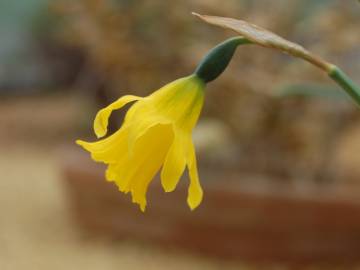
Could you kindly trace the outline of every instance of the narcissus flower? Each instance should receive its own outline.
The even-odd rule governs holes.
[[[113,110],[119,109],[129,102],[136,101],[127,112],[124,122],[121,128],[111,136],[97,142],[91,143],[79,140],[76,142],[90,152],[94,160],[108,164],[106,175],[107,181],[114,181],[121,191],[126,193],[131,192],[133,202],[140,205],[141,210],[145,211],[146,201],[146,193],[148,186],[155,175],[161,168],[161,182],[165,191],[169,192],[174,190],[186,167],[189,171],[190,183],[188,193],[188,204],[192,210],[199,205],[204,195],[199,181],[194,146],[192,140],[191,133],[198,119],[204,100],[204,89],[205,83],[195,75],[179,79],[163,87],[149,96],[144,98],[128,95],[121,98],[98,112],[94,122],[94,131],[98,137],[103,137],[107,132],[108,118]]]
[[[205,58],[193,74],[187,77],[179,79],[165,86],[144,98],[131,95],[124,96],[97,113],[94,122],[94,131],[99,139],[107,134],[108,120],[112,112],[121,108],[128,103],[134,102],[126,114],[124,122],[119,130],[107,138],[94,142],[87,142],[77,139],[77,143],[91,153],[92,158],[96,161],[107,164],[106,179],[115,182],[121,192],[131,193],[133,202],[138,204],[143,212],[147,204],[146,195],[148,187],[155,175],[160,172],[161,182],[165,191],[169,192],[174,190],[186,168],[188,169],[190,181],[187,201],[190,208],[194,209],[202,202],[203,192],[199,181],[195,151],[192,139],[192,131],[199,117],[204,101],[204,90],[206,83],[214,79],[221,74],[230,60],[240,40],[235,38],[227,41],[214,48]]]

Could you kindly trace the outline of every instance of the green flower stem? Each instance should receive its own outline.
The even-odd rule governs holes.
[[[194,73],[202,80],[206,83],[214,80],[223,73],[233,56],[235,51],[239,45],[252,44],[254,43],[245,37],[237,36],[224,41],[215,47],[205,56],[196,69]],[[334,80],[355,102],[360,107],[360,87],[353,82],[341,69],[336,66],[324,61],[316,56],[309,54],[307,54],[305,58],[301,57],[306,60],[310,60],[309,62],[327,72],[330,78]]]
[[[360,87],[353,82],[341,69],[336,66],[332,66],[332,67],[328,73],[329,77],[333,79],[338,85],[344,89],[347,93],[355,102],[359,107],[360,105]]]

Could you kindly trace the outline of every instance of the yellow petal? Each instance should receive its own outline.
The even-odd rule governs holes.
[[[190,182],[189,188],[188,191],[188,196],[187,200],[189,207],[193,210],[201,203],[203,196],[203,191],[199,180],[197,166],[195,151],[191,138],[190,138],[188,142],[188,157],[187,164],[189,172]]]
[[[157,125],[148,130],[142,137],[140,137],[135,146],[133,155],[130,155],[126,150],[118,152],[117,160],[112,160],[107,169],[106,174],[106,179],[109,181],[114,181],[120,190],[125,193],[131,191],[133,196],[133,201],[139,204],[144,209],[146,191],[148,185],[159,170],[164,161],[166,153],[167,153],[173,139],[173,132],[171,126]],[[126,142],[124,146],[127,150]],[[125,142],[128,140],[123,140],[121,141]]]
[[[105,176],[106,180],[110,182],[113,181],[115,181],[116,177],[116,165],[118,164],[114,163],[116,164],[109,164],[107,170],[106,168]]]
[[[195,76],[188,76],[190,77],[183,78],[165,86],[148,97],[154,108],[156,108],[156,113],[160,115],[164,118],[183,126],[185,123],[186,128],[192,129],[198,118],[203,103],[204,91],[204,84]]]
[[[122,108],[125,105],[130,102],[142,99],[143,98],[131,95],[127,95],[120,98],[106,107],[100,110],[97,114],[94,121],[94,131],[97,137],[99,138],[105,136],[107,132],[108,122],[108,120],[110,116],[112,111],[115,110]]]
[[[131,159],[131,175],[128,181],[130,190],[132,194],[133,202],[138,203],[143,211],[145,210],[146,202],[146,192],[149,184],[153,178],[160,169],[165,159],[167,153],[173,140],[173,133],[171,125],[156,125],[148,130],[137,142],[134,149],[134,153]]]
[[[116,132],[110,136],[106,138],[99,141],[93,142],[86,142],[81,140],[77,140],[76,143],[81,146],[86,150],[90,152],[93,160],[100,162],[109,163],[114,163],[119,162],[120,157],[128,154],[128,149],[127,140],[129,132],[128,128],[123,127]]]
[[[184,135],[180,130],[175,130],[175,135],[174,140],[167,154],[161,173],[161,182],[163,187],[166,192],[170,192],[174,190],[182,175],[184,171],[186,164],[186,158],[185,153],[186,147]]]
[[[196,123],[198,119],[203,103],[203,84],[197,82],[197,79],[192,77],[180,79],[170,84],[165,86],[150,96],[135,104],[133,106],[128,112],[125,119],[125,125],[130,125],[129,146],[130,153],[132,150],[133,146],[138,138],[142,136],[147,130],[157,124],[173,124],[182,129],[186,129],[189,133]]]
[[[132,114],[133,112],[134,116],[125,120],[128,121],[124,124],[129,126],[129,130],[128,145],[129,153],[132,154],[134,146],[139,138],[143,136],[147,131],[157,125],[166,125],[171,124],[171,120],[165,118],[160,114],[158,113],[156,109],[153,105],[150,100],[146,100],[140,104],[136,107],[136,111],[130,111],[127,113]]]

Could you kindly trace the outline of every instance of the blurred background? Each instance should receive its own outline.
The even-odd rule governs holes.
[[[170,1],[152,0],[30,0],[24,1],[0,0],[0,170],[2,174],[0,186],[0,269],[289,269],[360,269],[360,111],[325,74],[306,63],[274,51],[253,46],[240,47],[227,71],[216,81],[208,85],[204,109],[194,137],[197,147],[200,175],[205,191],[205,198],[200,208],[193,213],[188,210],[185,201],[187,178],[176,192],[164,195],[157,181],[152,185],[147,212],[143,215],[130,201],[130,197],[117,192],[117,188],[103,180],[104,167],[92,162],[87,154],[73,144],[77,138],[95,140],[91,126],[97,110],[124,94],[147,95],[166,83],[191,73],[207,51],[234,33],[205,24],[191,16],[191,12],[243,19],[267,28],[305,47],[340,67],[360,85],[360,3],[354,0],[273,0],[269,1],[251,0],[174,0]],[[123,112],[111,118],[111,127],[114,131],[120,126]]]

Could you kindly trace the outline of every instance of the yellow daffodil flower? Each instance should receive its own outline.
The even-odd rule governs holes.
[[[155,175],[161,168],[161,183],[166,192],[173,191],[186,167],[189,169],[190,183],[188,194],[188,203],[191,209],[196,208],[202,200],[203,192],[199,182],[194,146],[192,140],[191,133],[198,119],[204,100],[204,89],[205,83],[195,75],[191,76],[179,79],[163,87],[149,96],[144,98],[128,95],[121,98],[98,112],[94,122],[94,131],[98,137],[103,137],[107,132],[108,119],[112,111],[119,109],[129,102],[136,101],[127,112],[124,122],[121,128],[112,135],[100,141],[91,143],[79,140],[76,142],[90,152],[94,160],[108,164],[106,175],[107,181],[114,181],[121,191],[126,193],[131,192],[133,202],[139,204],[143,212],[146,206],[146,193],[148,186]]]
[[[203,192],[199,180],[194,146],[192,140],[192,131],[199,117],[204,101],[204,90],[206,83],[213,80],[223,72],[231,58],[237,45],[242,42],[238,37],[224,42],[216,47],[207,55],[193,74],[187,77],[179,79],[165,86],[145,98],[129,95],[124,96],[98,112],[94,121],[94,131],[98,138],[105,136],[107,132],[108,120],[112,112],[121,108],[128,103],[134,102],[126,114],[124,122],[119,130],[107,138],[94,142],[87,142],[77,139],[78,144],[91,153],[92,158],[96,161],[107,164],[106,179],[115,182],[121,192],[131,193],[133,202],[138,204],[143,212],[147,204],[146,195],[149,184],[157,173],[161,170],[160,176],[162,185],[166,193],[174,190],[186,167],[189,172],[190,181],[187,201],[190,208],[194,209],[202,202]]]

